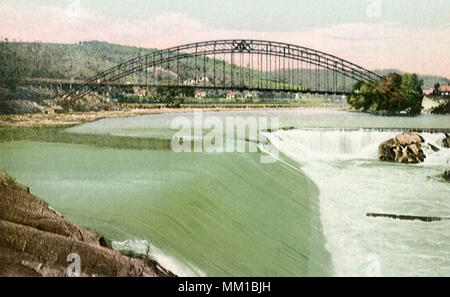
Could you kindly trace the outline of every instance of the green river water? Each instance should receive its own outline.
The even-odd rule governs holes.
[[[44,199],[56,210],[77,224],[99,233],[112,240],[116,248],[144,251],[178,275],[223,276],[291,276],[366,275],[373,264],[380,275],[450,275],[450,238],[448,221],[433,224],[369,219],[364,216],[368,211],[405,212],[414,214],[450,216],[450,187],[436,176],[449,166],[450,158],[445,149],[435,154],[427,150],[427,161],[421,165],[387,164],[377,161],[376,149],[380,142],[394,136],[404,128],[450,129],[449,117],[425,115],[413,118],[390,118],[333,110],[272,110],[208,113],[203,114],[223,118],[230,116],[278,116],[281,126],[296,129],[270,133],[266,135],[280,150],[280,161],[266,164],[260,162],[261,153],[176,153],[168,149],[124,149],[95,145],[19,140],[0,142],[0,165],[19,182],[29,186],[32,193]],[[116,136],[170,138],[175,131],[169,128],[173,118],[181,115],[165,114],[103,120],[70,128],[64,133]],[[442,134],[424,132],[427,139],[438,147]]]

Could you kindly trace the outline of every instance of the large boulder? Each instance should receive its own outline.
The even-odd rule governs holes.
[[[423,162],[426,157],[422,149],[421,150],[421,145],[424,141],[423,137],[417,133],[413,132],[408,132],[400,134],[395,137],[384,142],[380,144],[378,153],[379,159],[383,161],[387,161],[403,163],[418,163]]]
[[[395,141],[400,145],[407,145],[420,143],[424,142],[424,138],[422,136],[415,132],[406,132],[408,133],[403,133],[396,136],[395,137]]]

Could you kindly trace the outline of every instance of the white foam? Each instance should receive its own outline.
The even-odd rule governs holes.
[[[430,175],[436,175],[449,165],[450,157],[450,150],[442,147],[443,134],[421,133],[427,143],[431,143],[442,150],[435,152],[425,144],[422,146],[427,157],[425,162],[418,165],[409,165],[389,163],[380,163],[377,159],[378,147],[380,143],[397,135],[401,131],[387,131],[365,130],[351,131],[319,129],[280,131],[264,134],[281,152],[301,164],[301,169],[318,185],[320,192],[319,200],[322,223],[326,240],[326,247],[330,251],[336,276],[365,276],[373,274],[372,267],[378,267],[377,275],[450,275],[448,252],[449,238],[445,231],[447,222],[443,222],[431,228],[431,224],[412,222],[398,222],[394,220],[379,220],[369,219],[364,215],[368,212],[386,212],[390,213],[447,216],[450,212],[450,201],[444,197],[448,194],[448,185],[433,179],[426,179]],[[422,244],[432,239],[434,245],[430,248]],[[373,263],[374,259],[380,262]]]
[[[112,248],[118,251],[126,252],[130,251],[137,255],[145,256],[158,262],[161,266],[170,271],[176,275],[180,277],[198,277],[196,276],[205,277],[206,274],[195,266],[187,261],[181,261],[170,255],[165,253],[160,249],[155,246],[146,240],[126,240],[122,242],[112,241]]]

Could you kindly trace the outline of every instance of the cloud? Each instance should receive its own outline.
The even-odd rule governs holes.
[[[414,29],[401,27],[391,23],[351,23],[295,32],[256,32],[237,30],[220,30],[214,29],[182,13],[167,13],[148,19],[132,20],[99,15],[83,8],[45,6],[41,6],[36,9],[15,9],[7,5],[0,5],[0,36],[18,40],[66,43],[73,43],[86,40],[98,40],[130,45],[154,48],[165,48],[192,42],[219,39],[262,39],[280,41],[309,47],[338,56],[370,69],[395,68],[402,70],[424,74],[435,74],[450,77],[449,44],[450,28],[430,29]]]
[[[329,38],[338,40],[351,41],[366,41],[383,40],[387,40],[392,39],[401,34],[401,29],[393,24],[385,23],[380,24],[378,23],[350,23],[344,24],[337,25],[329,29],[322,30],[324,34],[328,35]]]

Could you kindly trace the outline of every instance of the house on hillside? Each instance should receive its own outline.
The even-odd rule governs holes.
[[[236,97],[236,93],[231,91],[229,93],[228,91],[226,98],[229,99],[235,99]]]
[[[440,89],[440,95],[443,96],[450,96],[450,86],[441,86]]]
[[[145,89],[136,89],[135,92],[135,94],[141,96],[145,96],[147,92]]]
[[[205,98],[206,96],[206,91],[196,91],[195,94],[195,98]]]
[[[430,95],[434,93],[434,88],[429,88],[431,89],[423,90],[423,95]]]
[[[248,99],[253,99],[257,97],[257,95],[253,93],[249,92],[248,91],[245,95],[245,98]]]
[[[201,85],[208,85],[210,81],[210,79],[208,77],[204,76],[203,76],[197,79],[198,84],[199,83],[204,83]]]

